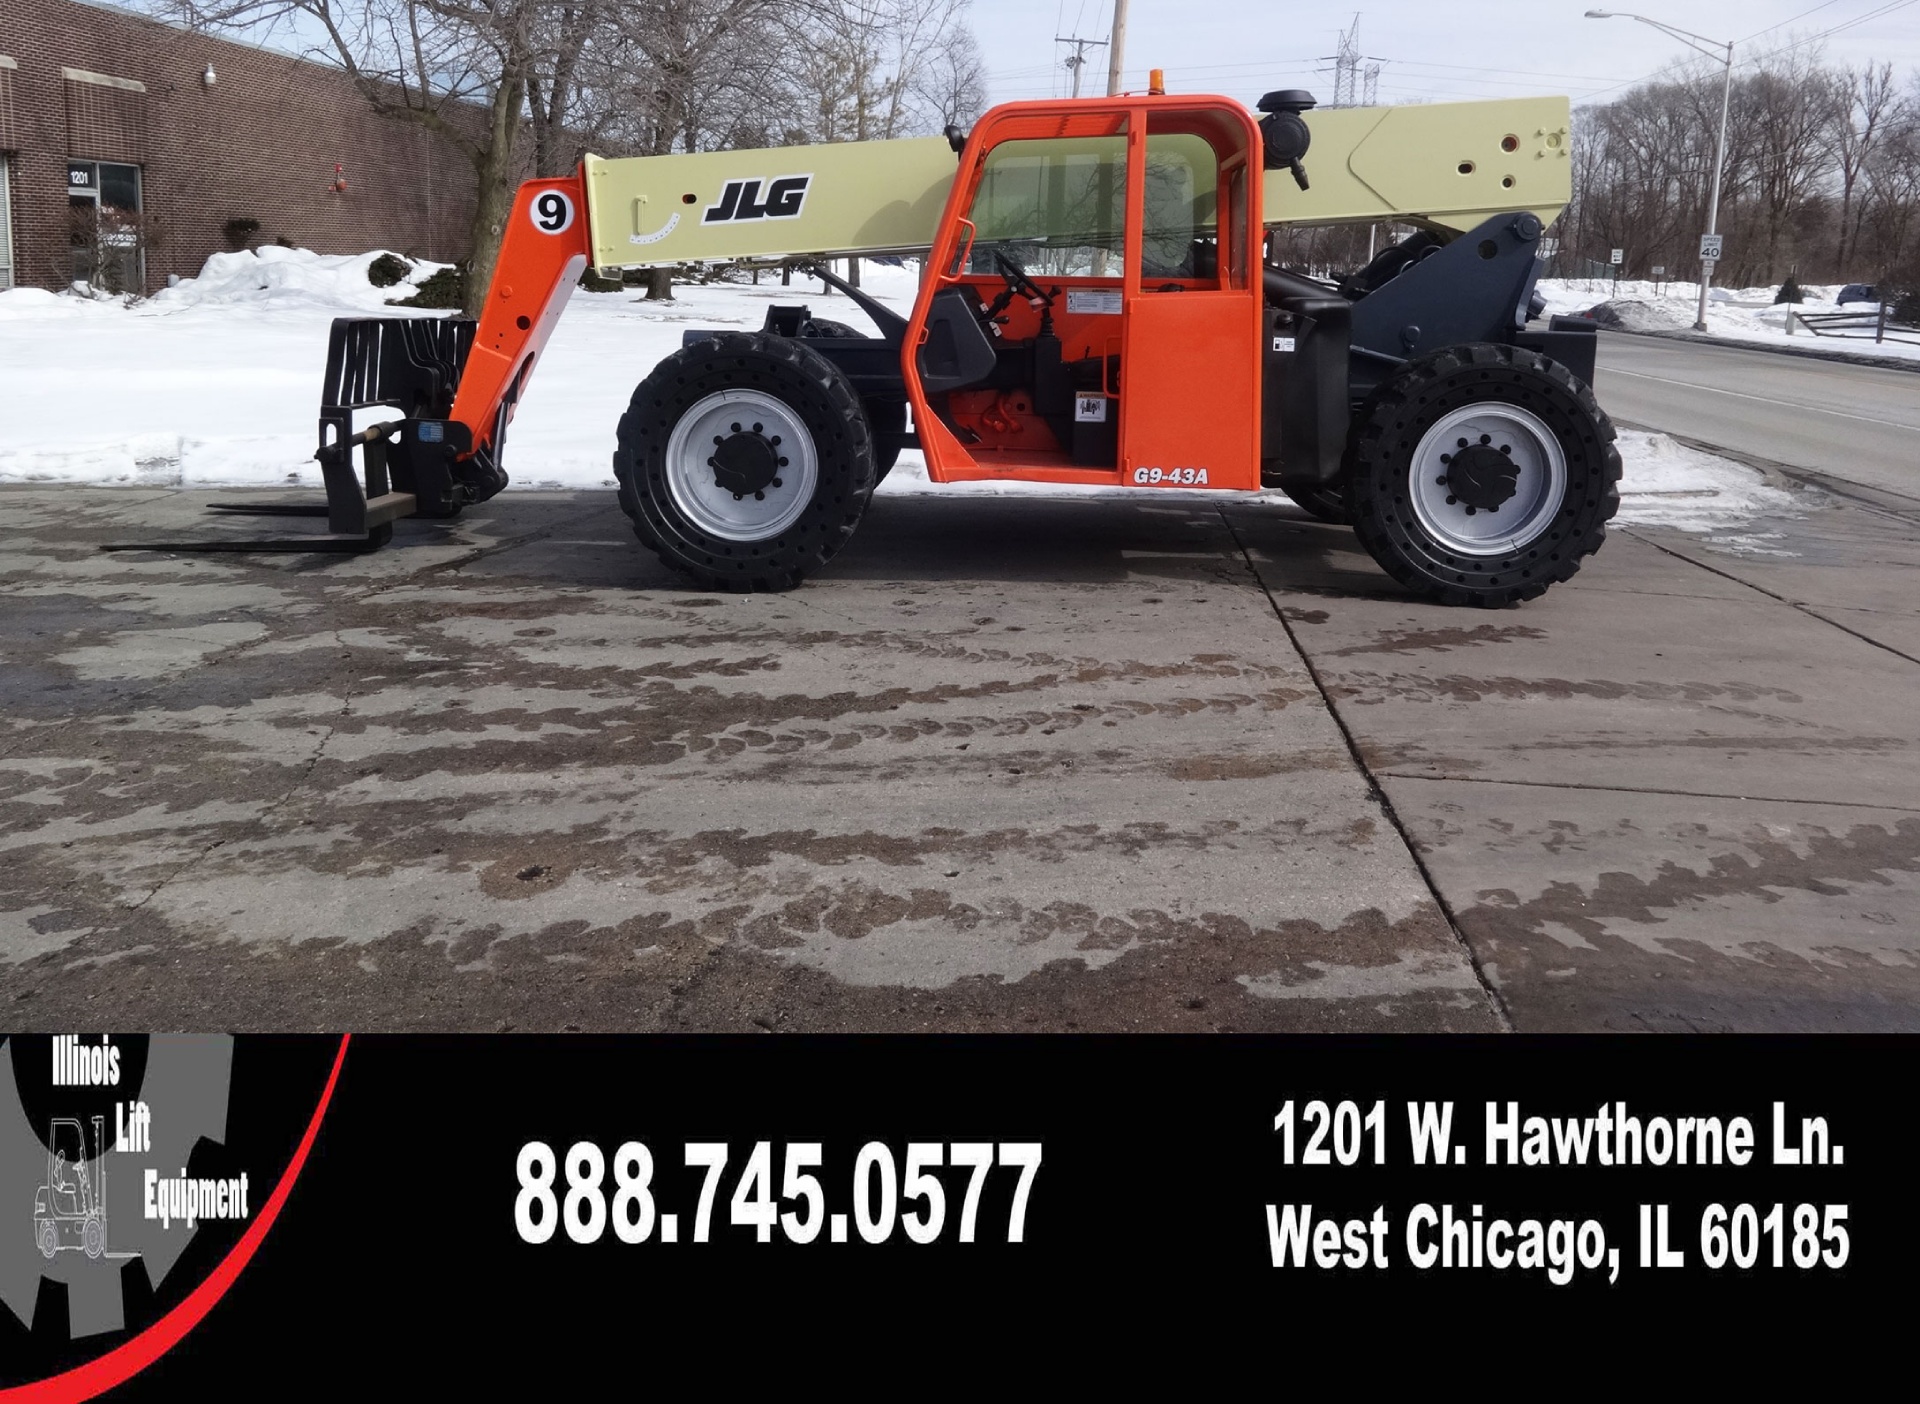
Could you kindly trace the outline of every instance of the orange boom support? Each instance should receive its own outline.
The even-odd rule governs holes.
[[[459,454],[460,460],[481,457],[496,465],[518,399],[589,260],[590,242],[583,176],[578,172],[570,177],[528,181],[517,192],[485,304],[480,314],[450,415],[468,434],[471,446]]]

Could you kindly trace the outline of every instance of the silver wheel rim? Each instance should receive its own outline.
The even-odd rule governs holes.
[[[1539,417],[1521,407],[1495,402],[1479,402],[1448,413],[1426,432],[1413,454],[1410,485],[1414,513],[1424,530],[1442,547],[1462,555],[1495,556],[1522,548],[1540,537],[1559,512],[1566,496],[1568,478],[1565,454],[1556,436]],[[1517,468],[1513,495],[1495,509],[1474,508],[1459,500],[1447,479],[1452,456],[1461,449],[1463,439],[1467,446],[1482,445],[1504,453]]]
[[[701,532],[734,542],[762,541],[780,535],[796,523],[810,506],[818,480],[818,461],[812,437],[796,411],[777,397],[757,390],[728,390],[704,397],[683,414],[670,435],[666,450],[665,472],[670,495],[678,508]],[[780,461],[777,479],[760,493],[736,494],[718,484],[711,461],[717,442],[741,432],[758,433],[774,442]]]

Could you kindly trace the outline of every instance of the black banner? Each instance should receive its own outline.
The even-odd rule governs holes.
[[[1662,1311],[1725,1307],[1749,1322],[1863,1312],[1902,1297],[1920,1239],[1913,1203],[1915,1042],[1897,1039],[659,1038],[208,1038],[41,1035],[8,1039],[0,1102],[0,1378],[29,1398],[83,1398],[117,1384],[128,1396],[189,1397],[364,1387],[368,1372],[484,1391],[507,1370],[618,1363],[642,1331],[656,1347],[716,1332],[762,1342],[830,1320],[858,1335],[902,1319],[947,1343],[977,1326],[1095,1317],[1108,1333],[1197,1313],[1282,1311],[1291,1327],[1380,1325],[1379,1307],[1501,1311],[1520,1321],[1660,1320]],[[1147,1330],[1129,1349],[1175,1344]]]

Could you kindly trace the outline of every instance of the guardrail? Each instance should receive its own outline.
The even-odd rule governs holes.
[[[1887,304],[1881,303],[1869,311],[1806,314],[1787,308],[1786,331],[1791,336],[1796,320],[1816,336],[1861,339],[1871,336],[1876,345],[1890,340],[1902,344],[1920,345],[1920,328],[1894,322],[1889,319]]]

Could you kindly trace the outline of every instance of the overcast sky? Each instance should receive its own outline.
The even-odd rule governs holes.
[[[1342,6],[1257,0],[1131,0],[1124,58],[1128,88],[1144,88],[1148,68],[1161,67],[1174,90],[1219,92],[1252,100],[1271,88],[1306,87],[1326,102],[1332,94],[1331,56],[1341,31],[1359,14],[1361,53],[1382,63],[1378,97],[1382,103],[1564,93],[1575,101],[1604,100],[1688,53],[1684,46],[1649,26],[1626,19],[1593,20],[1582,17],[1598,0],[1475,0],[1471,5],[1435,0],[1365,0]],[[1906,74],[1920,66],[1920,0],[1641,0],[1627,5],[1671,25],[1736,45],[1736,64],[1765,45],[1802,41],[1844,25],[1823,41],[1833,62],[1893,61]],[[1110,0],[972,0],[972,20],[990,69],[993,101],[1068,93],[1071,80],[1062,63],[1071,50],[1053,42],[1056,34],[1105,39],[1112,21]],[[1107,62],[1104,50],[1090,50],[1083,91],[1103,92]]]

